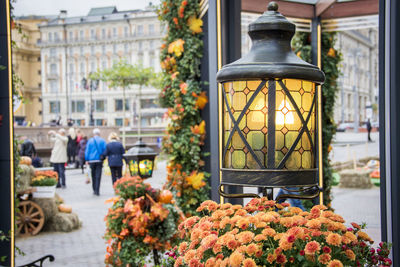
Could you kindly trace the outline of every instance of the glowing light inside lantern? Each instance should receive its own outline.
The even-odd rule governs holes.
[[[280,105],[277,112],[276,113],[276,123],[277,125],[290,124],[294,124],[294,117],[290,103],[285,100],[283,100]]]

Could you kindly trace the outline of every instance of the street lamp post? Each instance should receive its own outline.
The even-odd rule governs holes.
[[[84,89],[89,89],[90,91],[90,117],[89,126],[94,126],[94,119],[93,115],[94,109],[92,93],[93,90],[97,90],[99,84],[99,80],[97,79],[90,79],[89,87],[88,84],[88,78],[87,80],[84,76],[81,81],[81,84]]]
[[[254,22],[249,25],[249,34],[252,40],[252,47],[249,53],[233,63],[224,66],[217,74],[217,80],[221,85],[221,93],[223,101],[222,114],[223,118],[221,135],[222,139],[221,185],[219,191],[221,196],[230,198],[259,196],[254,194],[229,194],[225,192],[223,186],[260,187],[271,200],[273,196],[272,187],[284,188],[291,193],[278,197],[311,199],[319,196],[317,159],[318,153],[322,153],[321,146],[317,141],[316,131],[321,131],[320,125],[317,128],[317,87],[325,81],[324,73],[317,67],[302,60],[293,53],[290,43],[295,31],[295,25],[289,21],[277,11],[278,7],[276,3],[272,2],[268,6],[268,10]]]

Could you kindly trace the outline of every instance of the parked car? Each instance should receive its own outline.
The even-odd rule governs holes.
[[[354,123],[340,123],[337,128],[336,131],[339,132],[345,132],[347,130],[354,129]]]

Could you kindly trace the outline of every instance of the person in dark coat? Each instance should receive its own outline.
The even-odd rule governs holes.
[[[370,136],[372,128],[371,124],[370,119],[368,119],[366,125],[368,133],[368,142],[372,142],[372,140]]]
[[[68,164],[72,164],[75,165],[75,160],[77,145],[77,138],[76,133],[74,128],[70,128],[68,134],[67,152],[68,160]]]
[[[77,154],[79,162],[79,165],[82,170],[82,173],[84,173],[85,161],[85,153],[87,141],[87,136],[83,135],[77,147],[78,152]]]
[[[118,179],[122,177],[123,157],[124,152],[125,154],[125,150],[123,146],[119,140],[118,136],[116,133],[112,132],[109,136],[108,141],[109,139],[109,143],[106,145],[106,149],[104,153],[103,152],[104,157],[107,157],[112,177],[112,183],[114,184]]]
[[[21,145],[20,154],[22,156],[27,156],[31,158],[32,159],[36,154],[36,150],[34,145],[33,142],[26,137],[24,137],[24,141]]]

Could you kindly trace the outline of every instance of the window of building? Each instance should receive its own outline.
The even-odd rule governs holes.
[[[73,74],[74,72],[74,64],[70,63],[72,64],[69,64],[69,70],[70,74]]]
[[[70,47],[69,50],[70,57],[71,56],[73,55],[73,47]]]
[[[72,100],[71,103],[71,108],[72,112],[81,113],[85,112],[85,101],[83,100]]]
[[[141,51],[143,46],[143,45],[142,41],[139,41],[138,43],[138,47],[139,51]]]
[[[152,41],[149,41],[149,47],[150,49],[154,49],[154,41],[150,40]]]
[[[50,48],[50,55],[51,57],[55,57],[56,55],[56,49],[54,48]]]
[[[91,29],[90,31],[91,39],[96,39],[95,29]]]
[[[71,30],[69,33],[69,40],[72,41],[73,39],[73,33]]]
[[[157,108],[159,107],[156,99],[141,99],[141,108],[144,109],[153,108]]]
[[[116,54],[117,52],[117,45],[115,44],[113,44],[113,53]]]
[[[116,37],[117,35],[117,28],[114,27],[112,30],[113,34],[113,37]]]
[[[56,75],[58,73],[57,70],[57,65],[55,63],[51,63],[53,64],[50,64],[50,74],[52,75]]]
[[[105,55],[106,53],[106,46],[104,45],[102,45],[102,54]]]
[[[105,119],[95,119],[95,125],[98,126],[107,126],[107,120]]]
[[[106,29],[103,28],[101,32],[103,33],[101,34],[103,39],[107,38],[106,37]]]
[[[142,36],[144,33],[143,29],[143,25],[138,25],[137,30],[137,32],[138,36]]]
[[[80,47],[80,55],[83,56],[84,54],[84,48],[82,47]]]
[[[138,56],[138,64],[143,65],[143,53],[139,53]]]
[[[129,36],[129,30],[127,26],[125,26],[124,29],[124,36],[127,37]]]
[[[89,48],[91,49],[91,54],[92,56],[95,55],[95,47],[93,45]]]
[[[55,41],[59,41],[59,36],[57,32],[55,32],[54,35],[54,39]]]
[[[149,27],[149,35],[150,35],[154,34],[155,30],[153,29],[155,29],[154,24],[150,24]]]
[[[95,100],[94,103],[94,110],[97,112],[105,112],[106,110],[106,101],[104,100]]]
[[[115,99],[115,111],[123,111],[123,106],[122,104],[123,100],[121,99]],[[128,111],[129,109],[129,100],[125,100],[124,103],[125,101],[125,110]]]
[[[80,73],[83,75],[85,72],[85,67],[83,62],[81,62],[80,65]]]
[[[49,32],[48,35],[48,40],[50,43],[53,39],[53,37],[52,32]]]
[[[84,40],[84,31],[82,30],[80,30],[80,40]]]
[[[92,72],[96,71],[95,67],[95,63],[93,62],[91,62],[90,68],[90,72]]]
[[[123,124],[123,119],[121,118],[116,118],[115,121],[115,126],[122,126]]]
[[[106,61],[102,61],[102,70],[106,69],[107,67],[107,62]]]
[[[72,92],[74,91],[74,82],[71,78],[69,81],[69,91]]]
[[[58,81],[56,80],[51,80],[49,81],[50,91],[52,93],[57,93],[58,91]]]
[[[50,101],[49,104],[50,109],[49,112],[53,114],[57,114],[60,113],[60,101]]]
[[[155,68],[155,58],[154,54],[150,54],[149,59],[149,67]]]
[[[128,53],[129,48],[127,43],[125,43],[124,46],[124,52],[127,53]]]

